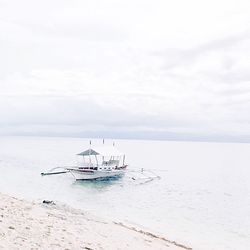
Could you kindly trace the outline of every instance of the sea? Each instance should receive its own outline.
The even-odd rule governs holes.
[[[41,202],[46,199],[65,204],[114,221],[126,223],[195,249],[208,250],[250,250],[250,144],[244,143],[224,143],[140,140],[115,140],[115,147],[126,154],[126,161],[129,170],[125,177],[99,181],[75,181],[71,174],[67,174],[48,176],[41,176],[41,172],[45,172],[54,167],[75,165],[77,161],[76,154],[89,148],[89,139],[81,138],[35,137],[0,137],[0,192],[12,195],[20,198]],[[102,140],[92,139],[92,148],[102,145]],[[112,145],[114,140],[105,140],[105,145]],[[154,176],[159,176],[159,178],[150,178]],[[144,169],[143,175],[139,172]]]

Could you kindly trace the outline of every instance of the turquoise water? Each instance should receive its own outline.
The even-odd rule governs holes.
[[[133,180],[130,175],[109,181],[93,182],[75,182],[70,174],[62,175],[41,177],[40,173],[57,166],[74,165],[76,161],[75,155],[88,147],[88,140],[76,138],[46,138],[24,137],[1,137],[0,144],[0,168],[1,174],[0,191],[23,198],[40,201],[44,199],[49,199],[66,203],[74,207],[89,211],[94,214],[120,221],[141,226],[145,229],[158,233],[170,239],[197,249],[250,249],[250,183],[249,179],[250,167],[250,144],[239,144],[188,142],[147,141],[125,140],[116,140],[116,145],[118,149],[126,153],[126,159],[130,169],[150,169],[162,178],[146,183],[141,180]],[[92,140],[92,145],[99,145],[102,141]],[[111,145],[113,141],[107,142]]]

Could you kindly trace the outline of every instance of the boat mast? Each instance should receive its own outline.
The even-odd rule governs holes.
[[[91,139],[90,141],[89,144],[90,142],[89,155],[89,160],[91,164],[91,158],[90,154],[91,148]]]
[[[125,164],[125,155],[123,155],[123,167]]]
[[[102,156],[102,165],[104,161],[104,156]],[[103,139],[103,146],[105,141],[103,137]]]
[[[98,160],[96,154],[95,157],[97,165],[98,167]]]

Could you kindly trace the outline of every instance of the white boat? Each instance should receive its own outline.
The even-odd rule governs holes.
[[[73,175],[76,180],[87,180],[105,178],[123,175],[126,171],[127,166],[125,163],[125,154],[120,152],[113,146],[101,146],[103,147],[90,148],[76,155],[81,158],[81,160],[76,167],[69,167],[65,169]]]
[[[107,146],[103,146],[100,147],[90,148],[78,154],[78,162],[77,166],[71,166],[57,167],[53,168],[47,172],[40,174],[43,176],[63,174],[69,173],[77,180],[91,180],[107,178],[112,177],[118,177],[124,175],[126,172],[127,180],[138,181],[140,185],[151,181],[156,179],[160,179],[160,176],[152,172],[152,170],[148,170],[143,168],[137,169],[127,170],[127,166],[125,163],[125,154],[118,151],[115,147]],[[59,169],[61,171],[54,171]],[[91,147],[91,141],[90,144]]]

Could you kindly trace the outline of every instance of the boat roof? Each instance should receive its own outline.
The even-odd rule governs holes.
[[[112,156],[121,156],[125,154],[120,152],[113,146],[103,146],[101,147],[90,148],[76,155],[86,156],[93,155]]]

